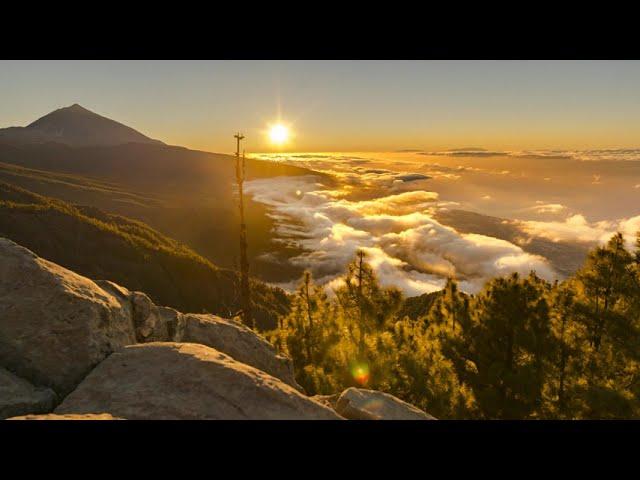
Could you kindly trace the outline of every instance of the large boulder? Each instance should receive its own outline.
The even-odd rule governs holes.
[[[63,415],[53,414],[43,414],[39,415],[30,415],[18,416],[7,419],[10,420],[78,420],[89,420],[93,421],[98,420],[125,420],[120,418],[114,417],[108,414],[67,414]]]
[[[370,390],[351,387],[342,392],[336,403],[335,409],[339,414],[348,419],[355,420],[435,420],[435,418],[412,405],[401,400],[396,397],[386,393]]]
[[[89,371],[112,352],[126,345],[135,343],[135,332],[131,316],[122,301],[90,280],[53,263],[38,257],[30,251],[5,238],[0,239],[0,364],[35,384],[50,387],[62,396],[73,390]]]
[[[3,419],[14,416],[35,413],[41,413],[50,412],[54,408],[56,400],[56,395],[51,389],[36,387],[29,382],[0,367],[0,419]]]
[[[100,280],[95,283],[111,293],[129,306],[135,328],[136,342],[143,343],[162,341],[189,343],[199,343],[216,349],[232,357],[236,360],[254,367],[267,373],[302,391],[295,379],[292,362],[289,358],[278,354],[270,343],[240,322],[226,319],[210,314],[184,314],[167,307],[156,306],[148,296],[141,292],[132,291],[108,281]]]
[[[71,393],[54,412],[58,414],[80,414],[102,412],[127,419],[341,419],[334,411],[306,397],[290,386],[260,370],[239,362],[212,348],[203,345],[187,343],[156,342],[129,346],[111,355],[93,370],[75,391]]]
[[[265,372],[302,391],[302,389],[295,380],[293,366],[289,358],[277,354],[275,350],[271,344],[238,321],[225,319],[213,315],[183,314],[178,318],[176,334],[172,340],[176,342],[199,343],[216,349],[230,356],[238,361],[254,367]]]
[[[0,238],[0,319],[0,364],[35,384],[51,387],[62,397],[71,391],[91,369],[109,354],[125,345],[159,341],[173,341],[199,343],[212,347],[278,378],[297,389],[302,390],[295,381],[291,360],[277,354],[272,346],[260,336],[237,321],[223,319],[213,315],[183,314],[171,308],[156,306],[146,294],[129,290],[110,281],[100,280],[95,282],[39,257],[8,239]]]
[[[141,292],[132,292],[121,286],[105,280],[97,280],[98,285],[118,298],[128,310],[132,316],[137,343],[165,342],[199,343],[220,351],[241,362],[263,371],[302,391],[302,387],[296,382],[291,359],[278,354],[270,343],[252,330],[236,320],[228,320],[215,315],[187,313],[181,313],[171,308],[156,306],[147,295]]]

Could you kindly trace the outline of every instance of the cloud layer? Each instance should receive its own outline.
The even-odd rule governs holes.
[[[580,150],[533,150],[511,151],[506,150],[502,151],[490,151],[479,148],[469,148],[467,149],[455,149],[440,151],[416,151],[419,155],[432,156],[463,157],[491,157],[504,156],[524,158],[569,159],[588,161],[635,161],[640,160],[640,149],[635,148],[627,149],[602,149]]]
[[[519,221],[520,228],[528,234],[539,236],[555,241],[574,241],[595,244],[604,244],[617,232],[623,233],[627,247],[632,249],[636,238],[636,234],[640,229],[640,216],[608,221],[589,222],[582,214],[574,214],[561,221]]]
[[[281,240],[294,242],[306,251],[290,260],[293,264],[310,269],[318,280],[330,287],[335,285],[358,249],[363,249],[380,278],[382,285],[396,286],[409,295],[416,295],[441,289],[447,276],[456,277],[467,292],[477,292],[488,278],[516,271],[526,275],[532,270],[550,280],[558,276],[544,258],[527,253],[518,246],[506,241],[478,234],[462,234],[436,221],[429,212],[440,207],[437,193],[418,189],[404,191],[407,184],[412,188],[426,178],[414,176],[399,178],[396,172],[382,171],[376,172],[359,171],[342,177],[346,184],[346,189],[332,190],[320,184],[315,176],[260,179],[246,183],[246,191],[257,201],[270,206],[276,223],[276,234]],[[386,183],[387,188],[376,189],[378,196],[357,201],[349,196],[349,185],[381,185]]]

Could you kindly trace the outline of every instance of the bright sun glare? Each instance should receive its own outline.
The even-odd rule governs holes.
[[[288,139],[289,135],[289,131],[287,127],[281,124],[276,124],[271,127],[269,131],[269,137],[272,143],[277,144],[283,144]]]

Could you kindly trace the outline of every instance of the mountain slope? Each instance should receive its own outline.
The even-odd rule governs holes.
[[[235,160],[234,156],[191,150],[183,147],[146,144],[130,144],[102,147],[74,147],[58,144],[27,144],[19,145],[3,143],[0,137],[0,162],[53,172],[89,176],[102,181],[116,182],[123,186],[176,199],[195,201],[200,203],[214,199],[226,199],[230,201],[235,179]],[[304,168],[266,161],[246,158],[246,180],[278,176],[294,176],[315,174],[326,182],[330,181],[329,177]]]
[[[116,182],[108,182],[85,176],[41,170],[0,162],[0,180],[38,194],[59,199],[74,204],[89,205],[105,211],[141,221],[155,229],[185,244],[217,265],[237,270],[239,223],[237,203],[230,192],[224,197],[219,189],[181,201],[164,193],[154,194]],[[300,253],[290,245],[274,241],[271,233],[273,223],[265,206],[247,199],[245,213],[249,236],[249,257],[251,274],[268,282],[286,282],[301,275],[301,269],[289,264],[285,260]],[[211,179],[211,185],[216,185],[216,179]]]
[[[33,192],[75,204],[89,205],[113,213],[136,219],[187,245],[216,264],[228,268],[237,269],[239,226],[237,199],[234,193],[235,175],[235,157],[228,155],[211,153],[157,143],[130,143],[106,146],[84,145],[68,145],[57,142],[13,142],[0,134],[0,179]],[[246,198],[245,212],[249,241],[248,251],[251,274],[270,282],[287,282],[301,275],[300,268],[289,265],[286,259],[299,253],[292,246],[274,241],[272,233],[273,221],[266,206]],[[331,177],[304,168],[273,162],[246,158],[246,180],[279,176],[316,175],[325,185],[332,185]],[[32,124],[44,130],[46,123],[42,118]],[[80,112],[71,112],[76,119],[84,118]]]
[[[231,316],[239,310],[239,284],[236,272],[217,267],[182,244],[157,232],[143,223],[116,215],[106,213],[92,207],[75,206],[65,202],[36,194],[4,182],[0,182],[0,236],[6,237],[30,249],[41,256],[93,279],[108,279],[121,284],[132,290],[145,291],[158,303],[185,311],[199,313],[204,310],[220,315]],[[256,320],[261,328],[273,328],[278,313],[287,312],[289,299],[282,290],[254,281],[253,286]]]
[[[202,195],[218,198],[226,196],[232,191],[232,185],[235,181],[235,160],[234,156],[191,150],[183,147],[166,145],[160,141],[151,139],[125,125],[94,113],[75,104],[69,107],[59,109],[37,120],[26,127],[15,127],[0,129],[0,161],[53,172],[91,176],[99,180],[116,182],[155,193],[202,200]],[[304,168],[248,158],[246,162],[246,180],[285,175],[305,175],[316,173]]]
[[[0,130],[0,140],[7,142],[21,144],[54,142],[72,146],[110,146],[131,143],[156,144],[162,144],[162,142],[152,139],[125,125],[92,112],[77,104],[71,106],[58,109],[42,117],[25,127],[12,127]]]

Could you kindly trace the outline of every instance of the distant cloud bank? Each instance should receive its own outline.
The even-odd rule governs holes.
[[[603,149],[581,150],[554,150],[490,151],[479,148],[470,148],[466,149],[454,149],[442,151],[415,151],[418,155],[433,156],[462,157],[488,157],[505,156],[522,158],[559,159],[568,159],[584,161],[636,161],[640,160],[640,148],[628,149]]]
[[[520,228],[529,234],[547,238],[553,241],[573,241],[597,244],[606,243],[614,233],[619,232],[623,234],[628,248],[632,249],[635,241],[636,232],[640,231],[640,215],[624,219],[589,222],[582,214],[576,214],[559,221],[519,221]]]

